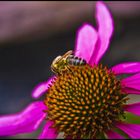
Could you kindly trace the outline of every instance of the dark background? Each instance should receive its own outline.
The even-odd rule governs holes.
[[[53,74],[51,71],[50,66],[54,58],[59,55],[62,54],[71,49],[74,49],[76,37],[76,32],[79,27],[85,22],[89,22],[95,26],[96,26],[95,17],[95,2],[50,2],[0,2],[0,115],[15,113],[20,111],[25,108],[28,104],[35,100],[31,98],[31,94],[35,86],[39,83],[48,79]],[[140,2],[130,2],[126,1],[124,2],[106,2],[113,16],[115,25],[115,29],[110,46],[107,52],[101,61],[105,65],[112,66],[118,63],[132,61],[140,61]],[[33,134],[26,135],[22,134],[8,138],[17,138],[36,137],[39,132]],[[132,103],[135,100],[139,101],[140,98],[131,96],[132,98]]]

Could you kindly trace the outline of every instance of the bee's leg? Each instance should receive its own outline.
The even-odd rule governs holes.
[[[73,73],[70,67],[68,65],[67,68],[73,75]]]
[[[58,76],[59,74],[59,76],[63,74],[63,71],[59,71]]]
[[[55,71],[56,76],[58,76],[62,75],[62,71],[58,70],[60,71]]]
[[[60,72],[55,75],[59,76],[61,75],[61,74]]]

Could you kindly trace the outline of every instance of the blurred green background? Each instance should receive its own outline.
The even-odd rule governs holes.
[[[1,1],[0,4],[0,115],[19,112],[23,109],[30,103],[35,100],[31,98],[31,93],[35,86],[39,83],[48,79],[53,74],[50,69],[50,66],[54,58],[59,55],[62,54],[71,49],[74,49],[76,37],[76,33],[79,28],[83,23],[88,22],[92,24],[96,27],[95,14],[95,2],[89,1],[74,1],[68,2],[64,1],[58,2],[54,1],[32,2],[7,2]],[[110,46],[107,52],[103,58],[101,62],[105,65],[112,66],[118,63],[132,61],[140,61],[140,1],[117,1],[115,2],[105,2],[109,8],[111,12],[114,19],[115,30],[112,39]],[[6,138],[35,138],[39,133],[42,130],[40,129],[32,134],[21,134],[16,136],[8,137]],[[129,102],[140,101],[140,96],[131,96],[131,101]]]

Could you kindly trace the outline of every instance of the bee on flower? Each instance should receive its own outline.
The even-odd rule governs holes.
[[[70,66],[81,66],[86,64],[86,61],[73,55],[72,52],[73,54],[72,50],[69,51],[65,53],[65,54],[61,56],[57,56],[53,61],[51,65],[51,68],[54,73],[58,75],[61,74],[62,74],[67,71],[70,71]]]
[[[76,46],[74,51],[68,51],[63,55],[55,58],[52,63],[51,68],[55,75],[46,82],[42,83],[36,87],[32,94],[33,98],[38,98],[45,93],[45,97],[44,101],[37,101],[32,103],[23,111],[17,114],[4,116],[0,116],[0,136],[6,136],[24,133],[28,133],[36,130],[44,119],[46,123],[39,137],[42,139],[55,139],[62,132],[65,139],[69,138],[90,139],[103,137],[110,139],[126,138],[126,134],[130,138],[140,138],[140,124],[134,124],[128,123],[126,119],[127,115],[127,111],[135,115],[140,116],[140,102],[131,104],[127,103],[129,94],[140,94],[140,62],[130,62],[118,64],[110,68],[108,68],[99,63],[109,46],[114,27],[113,26],[113,21],[110,13],[105,5],[101,2],[97,2],[96,7],[96,19],[98,23],[98,28],[96,29],[91,25],[85,24],[80,28],[77,34]],[[122,74],[134,74],[122,79],[118,77]],[[124,134],[120,133],[121,130]]]

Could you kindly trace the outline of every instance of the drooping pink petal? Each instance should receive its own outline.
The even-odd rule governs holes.
[[[117,133],[111,130],[107,131],[106,133],[108,137],[108,139],[123,139],[124,137]]]
[[[129,63],[124,63],[118,64],[112,67],[111,70],[115,72],[114,73],[118,75],[118,74],[131,73],[135,73],[140,72],[140,62],[127,62]]]
[[[136,74],[132,76],[130,76],[126,78],[125,78],[122,80],[121,81],[122,87],[127,87],[133,89],[140,90],[140,73]]]
[[[88,63],[95,48],[95,46],[97,39],[97,34],[95,30],[92,26],[88,24],[84,24],[79,30],[77,36],[76,44],[75,53],[76,56],[82,58],[86,60],[87,62]]]
[[[126,105],[123,107],[125,111],[132,113],[136,115],[140,116],[140,102],[138,103],[137,103]]]
[[[127,134],[128,134],[130,138],[135,139],[136,138],[140,138],[140,125],[138,124],[129,124],[120,122],[116,124],[116,128],[117,127],[122,130]]]
[[[96,12],[96,17],[98,24],[98,40],[96,46],[96,50],[94,52],[90,61],[91,65],[98,64],[99,61],[104,54],[108,48],[110,41],[110,39],[112,35],[114,27],[113,26],[113,21],[110,13],[106,6],[100,1],[98,3],[97,1]]]
[[[40,84],[36,86],[32,93],[32,97],[36,99],[37,98],[39,98],[43,93],[44,95],[45,91],[46,93],[52,83],[53,79],[54,81],[55,76],[54,76],[52,77],[48,80],[48,81],[40,83]]]
[[[122,91],[128,94],[140,94],[140,90],[133,89],[133,88],[124,87],[123,86]]]
[[[38,102],[31,103],[25,110],[19,113],[12,115],[10,115],[0,116],[0,136],[15,135],[15,134],[24,133],[32,132],[32,131],[36,130],[44,118],[46,114],[42,111],[46,109],[46,107],[42,101],[38,101]]]
[[[52,124],[53,126],[53,121],[47,121],[47,122],[43,130],[43,131],[39,137],[39,139],[55,139],[56,138],[58,134],[55,128],[51,128]]]

